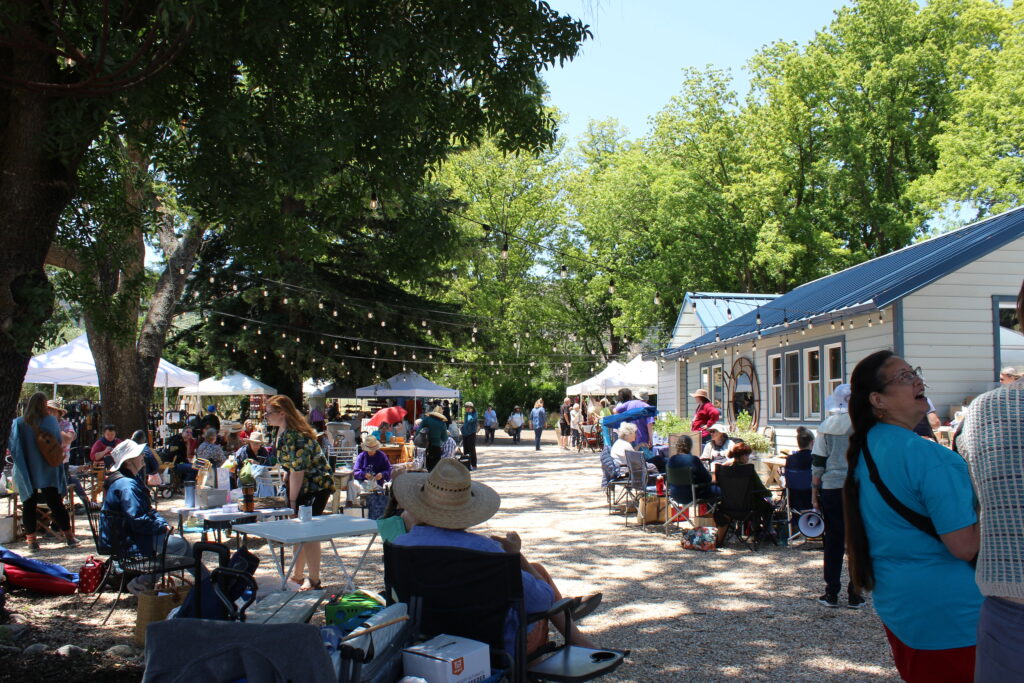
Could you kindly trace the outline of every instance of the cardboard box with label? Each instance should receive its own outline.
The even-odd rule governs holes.
[[[418,645],[403,649],[403,663],[405,675],[422,677],[431,683],[472,683],[484,680],[491,676],[489,648],[487,644],[461,637],[442,634]]]

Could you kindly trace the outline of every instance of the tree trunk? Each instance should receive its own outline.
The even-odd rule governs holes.
[[[42,324],[51,314],[53,297],[43,269],[45,258],[55,234],[59,215],[70,201],[75,190],[75,171],[81,151],[87,146],[87,134],[81,134],[76,142],[64,140],[63,156],[58,158],[53,149],[52,131],[59,127],[50,123],[57,116],[55,109],[62,104],[38,92],[9,87],[0,92],[0,203],[0,443],[6,444],[28,362]],[[17,82],[59,82],[57,59],[38,50],[8,49],[0,52],[0,69]],[[9,25],[10,44],[29,44],[48,41],[49,37],[41,28],[27,22]],[[82,121],[91,117],[91,111],[81,111]],[[82,109],[93,109],[89,104],[81,104]]]

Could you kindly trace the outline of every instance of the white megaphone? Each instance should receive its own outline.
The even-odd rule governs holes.
[[[797,526],[800,532],[807,538],[819,538],[824,532],[825,526],[823,516],[817,511],[813,510],[809,510],[804,512],[798,517]]]

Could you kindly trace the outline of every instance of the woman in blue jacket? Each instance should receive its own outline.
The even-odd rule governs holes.
[[[547,421],[547,417],[542,398],[539,398],[536,402],[530,416],[531,426],[534,431],[535,437],[535,450],[541,450],[540,445],[541,437]]]
[[[80,543],[71,530],[69,514],[63,503],[63,497],[67,487],[66,473],[62,462],[55,467],[47,463],[36,443],[36,433],[47,432],[61,445],[62,437],[58,421],[47,410],[46,395],[40,391],[30,397],[23,415],[14,420],[8,446],[13,459],[13,476],[23,507],[23,524],[26,531],[26,539],[29,549],[36,550],[40,547],[36,535],[37,520],[36,507],[40,499],[49,507],[58,530],[62,532],[69,547],[77,547]]]

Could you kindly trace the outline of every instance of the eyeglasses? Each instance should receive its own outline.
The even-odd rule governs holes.
[[[916,367],[911,370],[904,370],[898,373],[883,384],[886,385],[893,383],[901,385],[910,385],[919,380],[924,381],[921,367]]]
[[[269,408],[265,411],[266,416],[267,415],[277,414],[281,412],[281,411],[275,409]]]

